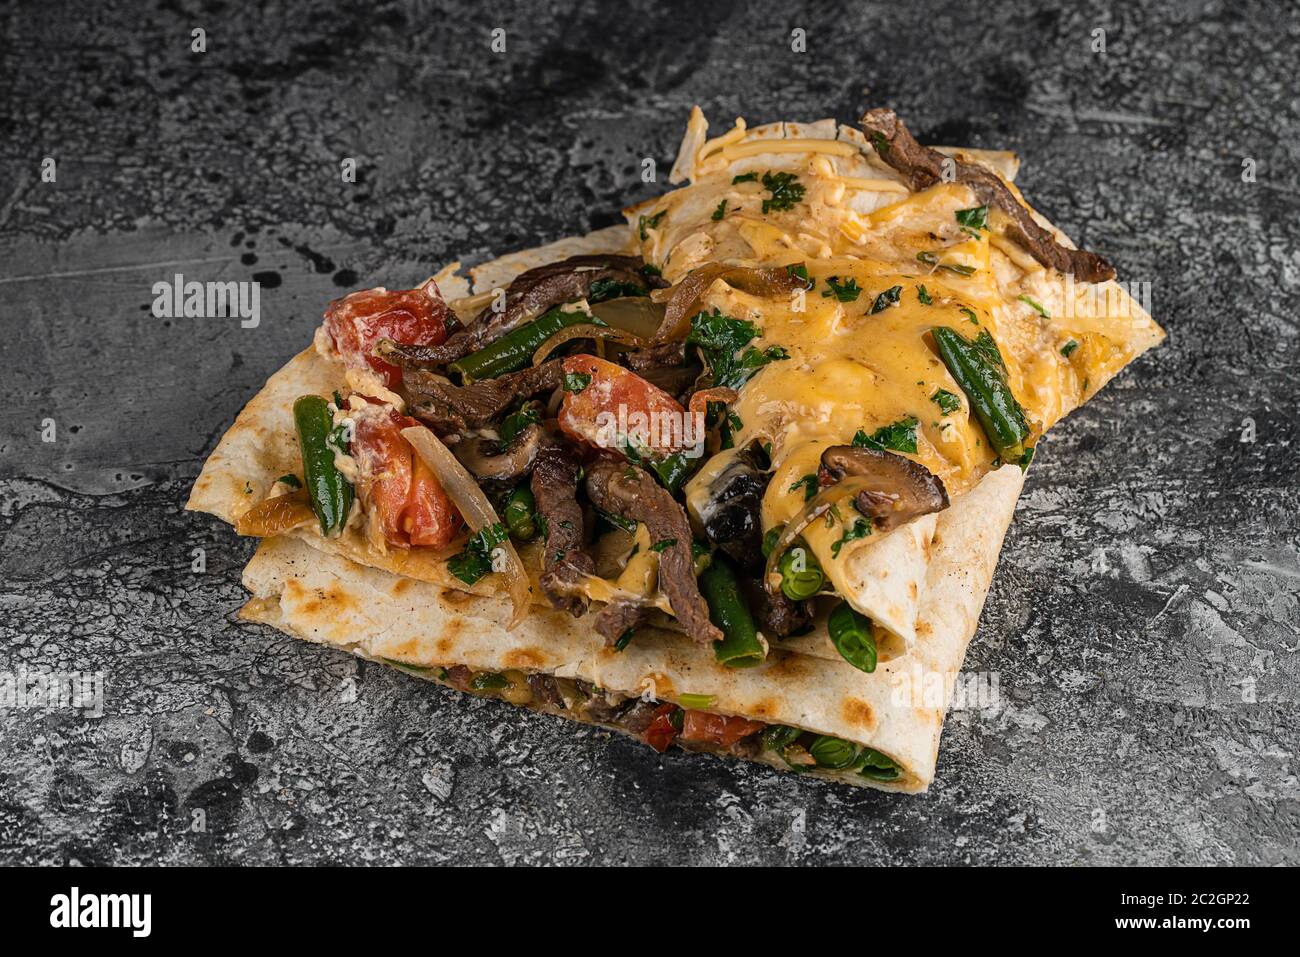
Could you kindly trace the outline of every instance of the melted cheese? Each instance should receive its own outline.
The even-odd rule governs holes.
[[[742,388],[733,410],[743,423],[734,436],[737,449],[757,440],[771,445],[774,472],[762,507],[764,528],[790,520],[805,504],[801,478],[816,472],[823,449],[910,417],[916,418],[917,452],[906,453],[942,480],[953,498],[966,492],[993,466],[996,456],[959,387],[933,349],[928,331],[943,324],[970,338],[986,330],[996,339],[1007,367],[1009,385],[1025,409],[1035,437],[1079,403],[1130,359],[1137,349],[1115,344],[1136,338],[1124,319],[1081,299],[1068,278],[1040,266],[1008,233],[1009,220],[997,209],[989,210],[989,229],[963,230],[955,214],[980,204],[970,187],[953,181],[912,194],[897,180],[870,176],[874,168],[859,144],[830,139],[745,137],[740,126],[704,145],[696,157],[713,176],[667,196],[656,207],[668,212],[659,229],[651,230],[641,249],[672,283],[712,260],[747,266],[805,265],[816,287],[785,300],[759,299],[717,281],[701,299],[701,306],[754,322],[762,332],[755,347],[782,346],[790,357],[768,364]],[[764,171],[752,162],[731,166],[736,161],[769,154],[789,154],[779,168],[797,175],[805,193],[792,209],[762,211],[762,182],[733,183],[730,173]],[[686,488],[688,509],[698,520],[711,486],[731,459],[725,452],[704,465]],[[832,546],[843,537],[843,525],[818,521],[803,535],[834,582]],[[851,303],[827,295],[829,278],[855,282],[862,293]],[[960,398],[961,407],[945,416],[933,397],[940,388]],[[899,302],[872,313],[877,295],[900,286]],[[841,551],[870,547],[871,536],[848,543]],[[1045,318],[1023,300],[1028,295],[1048,311]],[[1059,351],[1071,339],[1079,344],[1067,358]],[[1144,312],[1136,319],[1160,335]],[[919,299],[923,284],[931,303]],[[726,201],[718,220],[711,216]]]

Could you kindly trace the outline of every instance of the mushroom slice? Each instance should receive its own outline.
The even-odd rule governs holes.
[[[858,511],[872,519],[874,525],[883,532],[893,529],[917,517],[948,508],[949,499],[943,482],[921,465],[903,456],[888,451],[845,445],[828,447],[821,456],[821,465],[836,482],[849,476],[867,480],[867,487],[857,492],[855,502]]]
[[[522,478],[531,471],[542,442],[543,432],[541,424],[533,423],[526,427],[506,449],[490,455],[486,448],[500,444],[477,436],[464,439],[451,449],[464,467],[479,480],[506,482]]]

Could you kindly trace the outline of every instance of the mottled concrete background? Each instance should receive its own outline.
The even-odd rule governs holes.
[[[0,667],[105,673],[104,712],[0,710],[0,861],[41,863],[470,862],[1297,863],[1300,604],[1296,296],[1300,289],[1296,15],[1264,1],[1163,4],[920,3],[616,4],[292,2],[258,5],[171,0],[151,5],[28,3],[4,6],[0,98],[0,498]],[[453,257],[471,261],[614,222],[619,207],[657,191],[636,176],[643,156],[669,164],[690,104],[717,119],[856,118],[865,105],[894,105],[926,140],[1020,150],[1026,193],[1076,239],[1114,259],[1123,278],[1151,282],[1154,312],[1172,336],[1051,435],[1031,473],[967,667],[999,675],[1000,707],[951,715],[932,792],[911,798],[837,789],[717,759],[654,753],[606,735],[457,694],[232,620],[251,544],[179,508],[205,454],[267,376],[307,341],[326,301],[353,286],[411,284]],[[153,318],[151,286],[177,273],[196,280],[260,280],[262,323]],[[340,183],[340,161],[358,159],[359,183]],[[506,28],[508,53],[489,52],[492,28]],[[807,30],[807,55],[789,50],[794,27]],[[190,53],[193,28],[206,29],[207,53]],[[206,549],[206,573],[190,571],[194,548]],[[56,160],[56,182],[41,181],[42,158]]]

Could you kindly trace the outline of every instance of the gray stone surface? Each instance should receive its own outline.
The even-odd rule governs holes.
[[[1296,11],[1269,3],[1125,4],[828,4],[401,4],[321,1],[274,4],[15,4],[4,9],[0,136],[0,352],[0,670],[104,671],[105,713],[0,711],[0,861],[110,863],[439,862],[1296,863],[1300,813],[1297,767],[1300,597],[1297,388],[1300,200]],[[351,286],[412,283],[451,258],[478,259],[613,222],[620,206],[651,194],[635,173],[643,155],[669,163],[691,103],[720,119],[855,118],[865,105],[894,105],[927,140],[1020,150],[1026,193],[1077,240],[1113,258],[1124,278],[1152,283],[1154,311],[1172,337],[1051,434],[1029,478],[967,666],[999,675],[1001,707],[951,715],[932,791],[913,798],[837,789],[714,758],[668,754],[445,690],[232,620],[250,544],[179,508],[204,456],[264,378],[307,341],[325,302]],[[151,285],[177,272],[196,279],[261,279],[263,323],[153,318]],[[339,162],[357,157],[360,183],[340,184]],[[507,29],[508,53],[488,52],[491,28]],[[808,30],[808,55],[789,52],[792,28]],[[192,28],[207,29],[208,52],[190,53]],[[44,156],[57,160],[57,182],[40,181]],[[190,572],[193,548],[206,549],[207,572]],[[1105,29],[1106,55],[1090,51],[1093,29]],[[193,809],[206,811],[207,832],[190,830]],[[1257,182],[1242,182],[1243,158],[1257,163]],[[45,418],[57,424],[56,442],[40,441]]]

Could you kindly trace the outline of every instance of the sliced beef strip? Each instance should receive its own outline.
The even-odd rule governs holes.
[[[634,735],[641,735],[649,728],[661,703],[657,701],[644,701],[639,699],[616,719],[618,727]]]
[[[557,305],[587,298],[594,283],[602,279],[645,287],[666,285],[661,278],[645,276],[640,270],[644,264],[639,257],[612,255],[582,255],[530,269],[516,277],[506,289],[505,308],[497,312],[491,303],[463,328],[454,333],[441,345],[430,347],[408,347],[402,351],[405,362],[427,367],[444,365],[470,354]]]
[[[588,497],[599,510],[646,524],[651,542],[658,544],[669,542],[659,553],[659,581],[676,617],[688,635],[703,645],[721,639],[723,634],[710,621],[707,605],[699,591],[691,555],[692,532],[683,508],[645,470],[625,462],[603,459],[589,466],[586,483]]]
[[[682,341],[668,342],[638,350],[628,352],[625,357],[628,367],[639,373],[666,366],[680,366],[686,362],[686,342]]]
[[[1040,264],[1069,273],[1086,282],[1101,282],[1114,278],[1115,270],[1103,257],[1091,252],[1069,248],[1057,242],[1053,234],[1035,222],[1029,211],[998,176],[984,167],[950,158],[917,142],[892,109],[874,109],[862,116],[861,123],[881,160],[908,178],[908,185],[914,191],[927,188],[941,181],[945,162],[955,162],[956,180],[970,186],[981,203],[999,207],[1013,220],[1017,240],[1025,246]]]
[[[651,606],[633,601],[618,599],[605,606],[596,617],[594,629],[606,639],[607,645],[614,645],[630,629],[635,629],[644,625],[652,610]]]
[[[564,699],[560,692],[556,679],[553,675],[545,673],[533,673],[528,676],[527,682],[535,700],[542,704],[561,709],[566,707]]]
[[[586,550],[582,508],[577,499],[577,485],[581,471],[579,462],[573,453],[563,446],[555,445],[540,449],[534,465],[531,486],[538,512],[544,520],[546,532],[543,554],[543,570],[540,580],[541,587],[556,608],[567,610],[575,617],[581,617],[587,611],[587,600],[580,588],[584,578],[595,571],[595,562]]]
[[[403,387],[411,414],[440,435],[464,432],[468,429],[483,427],[501,415],[515,402],[557,388],[563,379],[562,361],[557,359],[495,378],[481,380],[467,386],[456,386],[425,370],[409,368],[403,376]]]
[[[775,594],[771,594],[757,582],[745,589],[760,629],[767,636],[781,638],[803,633],[812,623],[812,615],[807,603],[791,600],[778,590]]]

